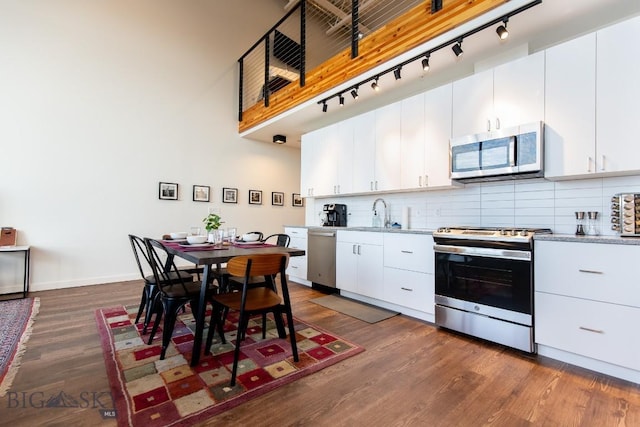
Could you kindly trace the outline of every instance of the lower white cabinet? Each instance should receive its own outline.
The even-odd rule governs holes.
[[[290,280],[310,286],[312,284],[307,279],[307,256],[290,257],[288,266],[286,272]],[[299,249],[307,251],[307,228],[285,227],[285,234],[288,234],[291,238],[289,246],[291,248]]]
[[[375,232],[343,231],[338,231],[336,249],[336,285],[338,289],[356,293],[367,297],[379,299],[383,299],[383,233]]]
[[[638,287],[636,262],[640,257],[640,246],[632,245],[551,241],[535,241],[535,337],[539,353],[636,382],[640,377],[640,333],[637,328],[640,323],[640,294]]]

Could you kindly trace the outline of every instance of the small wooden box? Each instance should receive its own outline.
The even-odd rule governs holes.
[[[17,239],[17,230],[11,227],[2,227],[0,231],[0,246],[15,246]]]

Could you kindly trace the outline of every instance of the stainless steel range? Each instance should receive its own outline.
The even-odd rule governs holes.
[[[514,228],[453,227],[439,228],[433,235],[435,243],[435,320],[437,325],[532,353],[536,352],[533,331],[533,292],[534,288],[533,265],[533,236],[540,233],[549,234],[551,229]]]

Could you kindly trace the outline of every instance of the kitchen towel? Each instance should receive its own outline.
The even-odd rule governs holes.
[[[409,229],[409,208],[410,207],[404,206],[402,210],[401,228],[404,229]]]

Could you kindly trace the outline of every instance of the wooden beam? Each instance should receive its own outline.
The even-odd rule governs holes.
[[[345,82],[361,75],[381,64],[392,59],[489,11],[509,1],[507,0],[444,0],[443,8],[437,13],[431,15],[431,0],[425,1],[371,34],[361,41],[359,47],[360,54],[357,58],[351,59],[350,47],[346,49],[306,74],[306,85],[301,88],[296,81],[270,95],[270,107],[265,107],[261,102],[243,111],[243,119],[239,124],[239,132],[244,132],[302,103],[327,92]]]

